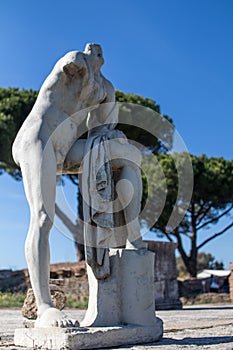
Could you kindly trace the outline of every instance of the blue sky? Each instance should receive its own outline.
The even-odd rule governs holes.
[[[184,140],[189,151],[197,155],[204,153],[210,156],[221,156],[232,160],[233,100],[233,2],[229,0],[184,0],[106,1],[84,1],[72,0],[62,1],[0,0],[0,86],[38,89],[58,58],[69,50],[83,50],[86,42],[100,43],[104,49],[105,63],[103,70],[104,75],[113,82],[115,88],[127,92],[131,92],[155,99],[160,104],[162,113],[167,114],[172,118],[177,129]],[[28,208],[24,195],[22,183],[18,183],[5,175],[0,177],[0,268],[18,268],[26,266],[23,249],[29,218]],[[53,230],[51,240],[52,247],[51,254],[52,261],[75,260],[73,243],[56,230]],[[233,261],[232,246],[233,240],[232,236],[233,232],[229,231],[226,235],[206,246],[205,250],[212,253],[228,267],[228,262]],[[71,206],[75,206],[75,194],[70,186],[65,186],[71,202]]]

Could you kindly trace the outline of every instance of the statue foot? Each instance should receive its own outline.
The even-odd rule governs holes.
[[[131,242],[128,240],[127,239],[126,245],[126,249],[147,249],[148,245],[146,242],[141,239],[137,239]]]
[[[49,307],[51,308],[48,308],[39,316],[35,322],[35,327],[37,328],[58,327],[64,327],[62,328],[71,327],[78,327],[80,322],[72,320],[64,313],[57,309],[53,307]]]

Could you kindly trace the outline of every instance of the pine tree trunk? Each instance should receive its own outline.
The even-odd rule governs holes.
[[[81,227],[82,233],[82,238],[83,236],[82,242],[84,241],[83,230],[83,225],[82,223],[84,218],[83,215],[83,200],[81,192],[78,187],[77,200],[78,198],[78,217],[79,223]],[[78,258],[78,261],[84,261],[85,259],[85,251],[84,244],[80,242],[75,242],[75,246]]]

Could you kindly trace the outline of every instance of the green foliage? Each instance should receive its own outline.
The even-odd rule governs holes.
[[[174,154],[160,154],[155,158],[153,155],[144,157],[142,163],[142,167],[146,175],[143,175],[143,181],[144,191],[143,200],[144,202],[148,201],[148,198],[144,198],[148,195],[153,209],[153,211],[155,207],[158,212],[162,211],[154,225],[155,232],[166,232],[166,227],[172,212],[177,199],[178,189],[178,178],[177,167],[181,172],[187,165],[187,160],[190,156],[186,153],[176,153]],[[190,204],[185,202],[185,196],[182,196],[179,200],[179,206],[187,206]],[[182,227],[184,231],[186,227],[185,222],[182,222]],[[190,178],[189,180],[187,177],[185,185],[189,185]],[[146,214],[150,215],[150,208],[147,209]],[[148,180],[144,180],[146,176]]]
[[[176,169],[172,155],[168,154],[164,154],[157,157],[165,175],[167,188],[167,196],[165,205],[162,214],[153,229],[161,231],[170,241],[177,242],[178,248],[187,270],[191,276],[195,277],[197,272],[197,254],[199,250],[211,240],[221,235],[233,226],[233,218],[230,219],[230,223],[225,226],[218,232],[213,231],[215,223],[219,223],[222,218],[231,215],[233,210],[233,161],[213,157],[209,158],[204,155],[200,156],[191,156],[193,166],[194,180],[194,187],[191,202],[183,220],[177,228],[169,234],[166,230],[166,226],[177,198],[177,191],[178,179]],[[190,251],[185,251],[183,243],[184,239],[190,239]],[[185,161],[182,165],[182,155],[180,155],[179,166],[185,166]],[[201,241],[201,235],[205,237]],[[202,231],[207,230],[204,235]]]
[[[197,266],[197,272],[199,272],[203,270],[204,269],[209,269],[220,270],[224,269],[224,265],[223,262],[221,262],[217,261],[213,255],[209,253],[201,252],[198,253]]]
[[[27,295],[21,292],[16,293],[4,292],[0,292],[0,308],[20,308],[24,305],[23,304],[26,296]]]
[[[67,296],[66,299],[65,307],[68,308],[85,309],[87,309],[88,303],[88,295],[85,297],[81,298],[81,299],[77,297],[78,298],[70,297],[72,296]]]
[[[222,158],[208,158],[204,155],[198,157],[192,156],[192,161],[194,173],[194,185],[193,202],[195,205],[195,211],[200,215],[206,211],[205,220],[210,219],[215,217],[217,212],[221,209],[223,209],[229,204],[233,204],[233,161]]]
[[[12,144],[17,133],[20,127],[27,116],[30,112],[35,101],[37,96],[37,92],[32,90],[20,90],[17,88],[0,88],[0,168],[4,171],[6,171],[17,179],[20,175],[19,169],[18,169],[13,160],[11,152]]]
[[[22,308],[24,301],[26,297],[26,294],[22,292],[13,293],[7,292],[0,292],[0,308]],[[65,307],[68,308],[87,309],[88,303],[88,294],[87,296],[80,298],[79,297],[75,298],[67,295],[66,300]]]
[[[160,106],[156,104],[156,102],[152,99],[141,96],[135,94],[129,93],[124,93],[118,90],[116,90],[116,100],[120,103],[131,103],[144,106],[145,107],[151,108],[151,109],[156,111],[156,112],[160,113]]]
[[[200,272],[205,269],[209,269],[220,270],[224,269],[224,265],[223,262],[221,262],[217,261],[215,257],[212,254],[203,252],[199,252],[197,256],[197,273]],[[187,269],[184,264],[183,260],[180,256],[176,258],[176,260],[177,272],[179,277],[184,277],[188,275],[188,273]]]
[[[151,150],[155,154],[166,152],[168,147],[169,149],[172,144],[173,134],[173,130],[172,126],[168,129],[163,125],[168,125],[164,122],[168,121],[172,124],[172,119],[165,115],[161,116],[164,123],[157,119],[156,117],[160,111],[160,106],[156,104],[154,100],[137,95],[129,93],[127,94],[117,90],[116,93],[116,99],[119,103],[119,120],[128,122],[131,124],[118,123],[117,128],[124,132],[128,139],[134,140]],[[152,129],[151,120],[154,124],[152,128],[157,130],[158,137],[156,137],[149,132],[145,130],[146,125],[150,131]],[[143,129],[135,126],[137,120],[141,121],[143,118]],[[159,139],[159,137],[163,138],[164,142],[163,144]]]

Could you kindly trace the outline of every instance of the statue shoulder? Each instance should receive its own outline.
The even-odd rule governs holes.
[[[104,81],[104,85],[106,93],[107,99],[106,103],[107,102],[111,102],[115,101],[115,90],[113,85],[109,80],[104,77],[103,76]]]
[[[79,51],[70,51],[60,58],[54,67],[55,71],[64,72],[66,75],[71,76],[75,75],[76,73],[83,74],[87,71],[87,65],[83,53]]]
[[[66,53],[61,59],[61,60],[63,63],[64,64],[71,62],[76,63],[85,61],[83,52],[77,51],[70,51]]]

